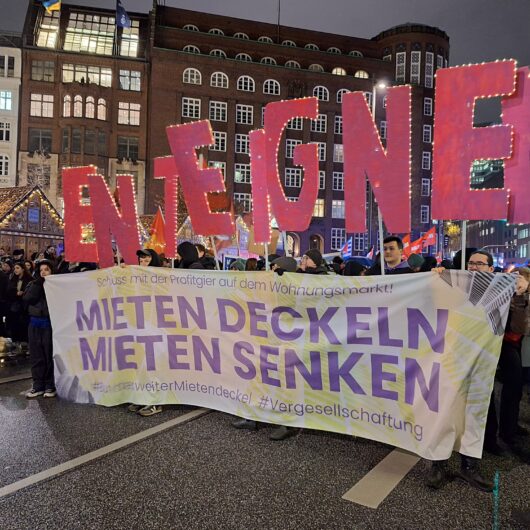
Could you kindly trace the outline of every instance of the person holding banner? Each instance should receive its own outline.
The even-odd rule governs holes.
[[[385,266],[385,274],[400,274],[413,272],[406,260],[402,262],[403,242],[398,236],[387,236],[383,241],[383,247]],[[381,274],[381,269],[380,260],[377,261],[366,273],[367,276]]]
[[[301,259],[299,272],[310,274],[326,275],[328,274],[323,257],[319,250],[315,249],[310,249],[305,252]]]

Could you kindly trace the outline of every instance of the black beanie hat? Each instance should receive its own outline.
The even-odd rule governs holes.
[[[322,255],[319,250],[315,249],[310,249],[303,254],[307,256],[315,263],[316,268],[322,265],[323,261]]]

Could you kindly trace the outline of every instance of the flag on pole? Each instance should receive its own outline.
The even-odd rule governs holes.
[[[432,227],[431,229],[426,232],[423,236],[423,248],[436,244],[436,227]]]
[[[159,206],[151,227],[150,232],[150,237],[145,246],[145,248],[151,249],[160,254],[165,252],[166,243],[165,236],[165,223],[163,215],[161,210]]]
[[[350,257],[351,257],[352,253],[353,243],[353,237],[350,237],[341,250],[341,254],[343,258]]]
[[[402,254],[405,259],[407,259],[411,252],[410,249],[410,234],[407,234],[402,240],[403,244],[403,247]]]
[[[117,0],[116,5],[116,26],[124,28],[131,28],[131,21],[126,11],[121,3],[121,0]]]
[[[53,11],[60,11],[61,7],[61,0],[43,0],[42,3],[43,7],[46,9],[47,13],[51,13]]]
[[[374,247],[372,246],[369,251],[366,255],[366,257],[372,260],[373,260],[374,254]]]
[[[421,252],[424,238],[422,235],[421,237],[416,240],[410,244],[410,253],[409,255],[415,253],[413,254],[419,253]]]

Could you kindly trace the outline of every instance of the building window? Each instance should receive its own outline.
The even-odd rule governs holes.
[[[233,35],[234,39],[235,38],[246,40],[249,40],[249,36],[245,33],[242,32],[238,32]]]
[[[194,98],[182,97],[182,106],[181,113],[182,117],[196,119],[200,119],[201,100]]]
[[[298,117],[299,118],[294,118],[288,121],[287,125],[287,129],[294,130],[302,130],[303,128],[303,119]]]
[[[421,205],[420,216],[421,217],[420,222],[423,223],[429,223],[430,221],[429,210],[429,206],[427,205]]]
[[[384,61],[386,61],[391,62],[392,60],[392,54],[388,54],[382,57],[383,62]]]
[[[388,96],[384,94],[382,104],[385,109],[387,108],[387,100]]]
[[[74,98],[74,107],[73,116],[76,117],[82,117],[83,115],[83,100],[82,96],[78,95],[77,94]]]
[[[60,11],[52,11],[51,13],[45,12],[39,27],[38,28],[36,44],[39,47],[54,48],[56,47],[57,39],[59,32],[59,19]]]
[[[227,103],[218,101],[209,101],[209,119],[212,121],[216,121],[227,122]],[[200,104],[200,100],[195,100],[199,101]]]
[[[139,33],[139,21],[131,20],[131,28],[123,28],[120,45],[120,55],[127,57],[137,57],[138,53]]]
[[[252,57],[249,55],[245,53],[240,53],[235,56],[235,60],[237,60],[245,62],[252,62]]]
[[[226,162],[218,161],[210,161],[212,160],[208,161],[208,167],[211,168],[215,168],[220,170],[222,174],[224,181],[226,178]]]
[[[325,200],[322,198],[317,198],[314,205],[313,216],[314,217],[324,217],[325,215]]]
[[[249,105],[236,104],[236,124],[251,125],[253,124],[253,106]]]
[[[227,55],[225,54],[227,53],[220,49],[214,49],[210,51],[209,55],[215,57],[226,59]]]
[[[420,85],[421,60],[421,51],[411,51],[411,62],[410,83]]]
[[[30,97],[31,98],[30,109],[30,115],[32,116],[52,118],[53,116],[53,108],[54,96],[52,95],[40,94],[32,93]]]
[[[334,157],[333,159],[335,163],[343,163],[344,161],[344,153],[343,144],[334,144]]]
[[[63,99],[63,117],[70,117],[71,115],[71,106],[72,102],[71,97],[70,95],[65,95]]]
[[[344,246],[346,239],[346,232],[345,228],[331,228],[331,248],[334,250],[341,250]]]
[[[44,129],[30,128],[28,132],[28,151],[30,152],[37,151],[46,152],[51,152],[52,142],[52,133],[51,129]]]
[[[344,200],[332,200],[332,218],[339,219],[344,219],[345,215],[345,213]]]
[[[277,80],[269,79],[264,82],[263,87],[263,93],[269,95],[280,95],[280,84]]]
[[[430,125],[423,125],[423,142],[426,143],[431,143],[432,141],[432,126]]]
[[[202,76],[199,70],[198,70],[194,68],[188,68],[184,70],[183,75],[183,83],[189,84],[193,84],[198,85],[202,84]]]
[[[308,50],[319,51],[319,47],[315,44],[309,43],[305,45],[304,48]]]
[[[124,159],[138,160],[139,156],[139,152],[138,148],[139,144],[139,139],[136,137],[131,137],[117,136],[117,157]]]
[[[321,133],[326,133],[327,129],[327,115],[323,114],[319,114],[316,120],[312,120],[311,123],[311,130],[312,132]]]
[[[365,79],[369,79],[369,73],[363,70],[359,70],[354,73],[354,77],[356,78]]]
[[[429,152],[425,152],[425,150],[422,154],[422,169],[426,170],[430,170],[431,168],[431,153]]]
[[[320,72],[320,73],[324,72],[324,67],[319,64],[311,64],[308,68],[308,70],[315,72]]]
[[[422,178],[421,185],[421,196],[428,197],[430,196],[430,192],[431,182],[429,178]]]
[[[260,61],[261,64],[273,65],[277,65],[277,61],[274,58],[270,57],[263,57]]]
[[[354,51],[350,51],[348,55],[350,56],[357,57],[363,57],[363,53],[357,50],[352,50]]]
[[[294,156],[294,150],[296,146],[301,144],[302,142],[301,140],[291,139],[286,139],[286,146],[285,157],[291,160]]]
[[[331,73],[334,75],[346,76],[347,74],[345,69],[340,67],[337,67],[333,68]]]
[[[199,48],[197,46],[191,45],[186,45],[183,49],[184,52],[188,53],[199,54],[201,53]]]
[[[343,133],[343,123],[342,116],[340,115],[336,115],[334,121],[334,133],[338,135],[342,135]]]
[[[87,96],[85,103],[85,117],[90,119],[94,119],[95,117],[95,105],[94,98],[91,96]]]
[[[432,98],[429,98],[425,97],[424,100],[424,108],[423,112],[425,116],[432,116],[433,106],[433,102]]]
[[[367,104],[371,111],[372,99],[372,92],[364,92],[364,94]]]
[[[330,47],[327,49],[327,53],[338,54],[342,54],[341,50],[335,47]]]
[[[336,191],[344,191],[344,176],[343,172],[333,172],[332,190]]]
[[[437,55],[437,68],[443,68],[444,64],[444,59],[442,55]]]
[[[2,141],[6,142],[10,141],[10,136],[11,127],[10,123],[6,122],[0,122],[0,141]]]
[[[251,173],[250,164],[236,163],[234,167],[234,182],[239,183],[247,184],[251,184]]]
[[[266,43],[271,44],[275,43],[274,42],[270,37],[266,36],[261,36],[258,38],[258,42]]]
[[[106,100],[102,98],[99,98],[98,101],[97,115],[97,119],[100,120],[105,121],[106,119]]]
[[[2,90],[1,92],[0,90],[0,110],[12,110],[12,92],[10,91],[6,91]]]
[[[324,190],[325,188],[325,171],[319,171],[319,190]]]
[[[434,54],[431,52],[426,52],[425,67],[425,88],[433,88],[433,84],[434,62]]]
[[[112,87],[112,69],[103,67],[74,64],[63,64],[62,69],[62,79],[63,83],[67,83],[78,82],[82,84],[90,83],[106,87]]]
[[[240,76],[237,81],[237,90],[250,92],[254,92],[255,90],[255,83],[252,77],[244,75],[245,76]]]
[[[221,29],[217,28],[212,28],[207,32],[210,34],[222,36],[224,36],[224,32]]]
[[[32,62],[31,75],[31,79],[35,81],[43,81],[52,82],[54,81],[55,63],[52,61],[42,61],[34,60]]]
[[[247,134],[236,134],[235,137],[235,152],[241,154],[249,154],[249,135]]]
[[[290,40],[284,40],[281,44],[284,46],[293,47],[297,47],[296,43],[294,41]]]
[[[96,154],[96,130],[85,129],[84,133],[83,153],[88,155],[92,155]]]
[[[353,250],[356,251],[364,251],[366,247],[367,238],[367,234],[361,233],[355,233],[353,236]]]
[[[397,52],[396,55],[396,83],[405,83],[406,67],[406,52]]]
[[[248,213],[252,211],[252,195],[249,193],[234,193],[234,202],[238,203],[243,209],[243,213]]]
[[[290,60],[286,62],[284,66],[288,68],[292,68],[299,69],[301,68],[301,66],[299,62],[292,60]]]
[[[344,94],[346,94],[350,92],[350,90],[346,89],[340,89],[337,93],[336,99],[337,103],[342,103],[343,98]]]
[[[318,98],[318,100],[323,101],[329,101],[329,92],[327,88],[322,86],[316,86],[313,90],[313,96]]]
[[[383,120],[380,123],[380,138],[382,139],[386,139],[387,137],[387,121]]]
[[[318,160],[323,163],[326,159],[326,143],[324,142],[313,142],[317,144],[318,148]]]
[[[95,15],[74,12],[70,12],[69,18],[66,29],[64,44],[64,51],[85,52],[101,55],[112,55],[113,51],[115,27],[115,17]]]
[[[218,151],[225,152],[226,148],[227,132],[213,131],[214,144],[210,148],[210,150],[214,151]]]
[[[197,26],[190,24],[188,24],[182,27],[183,30],[190,31],[199,32],[199,28]]]
[[[228,77],[225,73],[221,72],[215,72],[211,74],[210,85],[211,87],[228,89],[229,87],[229,81]]]
[[[124,90],[135,91],[141,91],[141,71],[120,70],[119,75],[120,89]]]
[[[8,176],[9,172],[9,157],[6,155],[0,155],[0,176]]]
[[[141,107],[140,104],[125,102],[119,102],[118,113],[118,124],[138,126],[140,125],[140,111]]]
[[[301,186],[302,174],[302,170],[297,168],[285,168],[285,187],[295,187],[300,188]]]

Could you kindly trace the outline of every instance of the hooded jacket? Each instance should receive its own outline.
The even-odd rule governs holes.
[[[200,263],[198,255],[198,252],[196,248],[192,243],[185,241],[178,245],[177,250],[178,255],[181,257],[179,268],[190,269],[202,269],[206,268]]]

